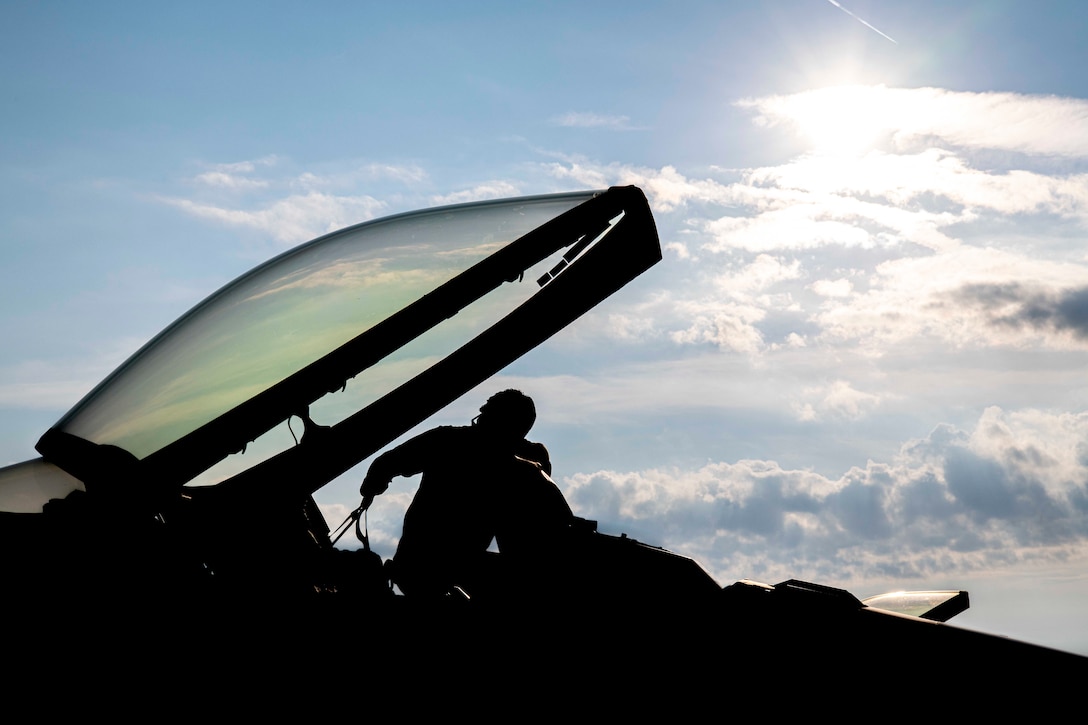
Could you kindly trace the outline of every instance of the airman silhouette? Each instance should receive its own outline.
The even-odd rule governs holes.
[[[551,463],[546,446],[525,439],[537,416],[533,399],[518,390],[508,389],[491,396],[469,426],[443,426],[431,429],[376,457],[359,488],[363,498],[360,510],[368,508],[374,497],[386,491],[393,477],[422,474],[420,485],[405,515],[401,537],[391,565],[393,580],[406,596],[441,597],[459,589],[470,596],[493,590],[499,577],[509,580],[511,571],[524,584],[526,572],[547,557],[547,547],[568,530],[574,519],[571,509],[550,477]],[[493,538],[498,544],[500,565],[488,550]]]

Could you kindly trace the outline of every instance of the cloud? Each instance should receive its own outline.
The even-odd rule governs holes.
[[[236,175],[221,171],[211,171],[200,174],[195,178],[200,183],[209,186],[240,190],[268,188],[270,182],[252,179],[242,176]]]
[[[268,155],[257,159],[228,163],[221,163],[214,166],[216,170],[228,173],[245,173],[252,172],[261,167],[271,167],[277,165],[281,160],[275,155]]]
[[[557,179],[574,181],[584,188],[605,188],[615,185],[635,185],[642,188],[655,212],[670,213],[690,203],[699,201],[726,204],[731,203],[734,199],[729,187],[711,179],[699,180],[688,179],[671,166],[655,169],[636,167],[621,164],[601,165],[573,160],[565,162],[553,162],[545,166],[545,172]]]
[[[1088,209],[1088,174],[1044,174],[1021,169],[976,169],[964,158],[947,151],[930,148],[915,154],[871,152],[861,156],[842,158],[806,156],[781,165],[751,170],[746,179],[755,187],[799,191],[818,199],[853,196],[902,207],[912,205],[937,213],[971,209],[974,213],[1027,214],[1047,213],[1085,220]]]
[[[267,188],[271,183],[266,180],[249,178],[251,174],[260,168],[275,166],[280,160],[274,156],[267,156],[259,159],[230,163],[215,164],[209,171],[196,175],[195,180],[198,184],[222,189],[237,190],[250,190]]]
[[[300,173],[291,183],[291,187],[300,187],[306,190],[332,191],[341,190],[354,191],[362,184],[370,184],[376,181],[391,180],[404,185],[415,185],[428,180],[428,172],[417,165],[405,165],[374,163],[367,163],[343,169],[337,169],[318,173],[307,171]]]
[[[847,380],[837,380],[827,385],[808,387],[802,393],[805,400],[793,403],[799,419],[806,421],[829,418],[853,420],[863,417],[880,404],[882,396],[858,391]]]
[[[768,126],[787,124],[800,129],[849,127],[856,133],[889,135],[900,148],[937,141],[961,148],[988,149],[1069,157],[1088,157],[1088,101],[1082,99],[994,92],[959,92],[936,88],[888,88],[884,86],[846,86],[820,89],[794,94],[742,99],[736,105],[754,112],[758,123]]]
[[[258,159],[232,163],[217,164],[193,178],[198,190],[204,189],[203,193],[189,197],[174,195],[159,195],[158,200],[180,209],[194,216],[231,226],[259,231],[280,244],[289,245],[310,240],[320,235],[373,218],[388,208],[388,204],[358,190],[388,181],[413,187],[428,180],[428,173],[418,165],[375,162],[326,164],[315,170],[295,171],[282,159],[273,155]],[[224,192],[231,192],[230,204],[223,203]]]
[[[373,218],[388,206],[368,194],[358,194],[359,187],[386,180],[411,186],[428,180],[427,172],[419,166],[372,162],[341,165],[316,171],[291,172],[279,157],[269,156],[251,161],[217,164],[193,178],[197,185],[211,190],[217,195],[188,198],[160,195],[159,200],[196,216],[232,226],[259,230],[280,243],[291,244],[309,240],[319,235]],[[233,206],[223,205],[223,192],[231,192]]]
[[[1011,280],[1003,283],[981,283],[967,285],[954,292],[955,301],[978,311],[989,326],[1006,327],[1017,330],[1026,329],[1060,334],[1067,333],[1080,340],[1088,341],[1088,286],[1077,288],[1047,291],[1039,289],[1029,283]]]
[[[755,355],[764,347],[764,338],[755,324],[765,318],[766,312],[755,305],[732,302],[687,300],[678,303],[677,312],[679,317],[689,320],[690,324],[685,329],[673,331],[669,337],[679,345],[693,345],[710,344],[724,351],[732,351]]]
[[[716,281],[716,287],[736,297],[748,297],[752,294],[764,291],[780,282],[799,278],[801,274],[801,266],[798,260],[787,260],[767,254],[758,254],[750,264],[746,264],[734,274],[730,273],[719,276]]]
[[[481,184],[472,188],[444,195],[432,196],[432,202],[437,205],[457,204],[480,200],[506,198],[518,196],[520,192],[517,186],[509,182],[501,181],[495,181],[489,183]]]
[[[640,329],[662,333],[679,345],[707,344],[755,356],[794,340],[839,348],[854,343],[862,354],[877,354],[884,346],[926,340],[959,348],[1078,349],[1085,348],[1087,255],[1081,242],[1088,231],[1088,174],[1056,172],[1048,154],[1080,155],[1088,149],[1088,123],[1088,101],[1007,94],[966,94],[930,89],[890,89],[879,86],[830,89],[741,101],[765,126],[820,124],[820,113],[834,121],[850,103],[856,108],[852,121],[875,126],[890,142],[881,150],[835,156],[808,152],[780,163],[745,170],[713,171],[722,178],[691,178],[670,166],[654,169],[573,159],[546,166],[552,176],[591,185],[636,184],[647,192],[666,249],[673,251],[672,296],[646,312],[655,316]],[[763,293],[742,290],[745,285],[759,285],[758,268],[751,266],[758,258],[777,259],[792,271]],[[1017,152],[1021,156],[989,157],[983,168],[971,154],[984,147]],[[1054,118],[1064,125],[1061,133],[1051,132]]]
[[[569,112],[552,118],[551,122],[556,125],[564,127],[581,128],[607,128],[615,130],[632,130],[629,117],[624,115],[609,115],[586,112]]]
[[[801,250],[836,245],[866,248],[874,246],[890,236],[883,236],[877,231],[868,230],[859,223],[863,220],[857,215],[848,215],[836,211],[837,203],[822,204],[810,203],[784,203],[778,208],[764,211],[754,216],[727,216],[704,222],[701,229],[712,239],[703,245],[703,249],[716,252],[738,249],[757,253],[779,250]],[[837,214],[845,218],[835,218]]]
[[[831,280],[821,279],[811,283],[810,288],[817,294],[826,297],[843,298],[849,296],[853,289],[851,282],[846,279]]]
[[[796,260],[789,261],[762,253],[738,269],[725,270],[715,275],[710,286],[701,288],[702,294],[697,298],[676,299],[669,318],[683,323],[684,328],[671,331],[670,338],[679,345],[694,345],[711,344],[724,351],[734,351],[756,356],[765,346],[764,337],[757,325],[766,318],[769,308],[781,309],[790,306],[789,297],[771,293],[772,289],[780,283],[800,277],[800,263]],[[644,324],[644,330],[656,329]]]
[[[878,266],[865,292],[831,301],[813,315],[827,338],[861,340],[876,346],[925,336],[959,347],[969,346],[1022,348],[1044,346],[1053,349],[1084,349],[1088,340],[1086,333],[1088,294],[1084,285],[1085,269],[1081,265],[1026,258],[1017,254],[991,249],[964,247],[940,255],[892,260]]]
[[[678,258],[683,259],[691,259],[692,256],[689,249],[685,244],[678,242],[667,242],[663,244],[663,249],[671,252],[677,255]]]
[[[282,244],[297,244],[338,229],[373,218],[386,207],[383,203],[367,195],[351,197],[311,192],[304,195],[294,195],[275,201],[263,208],[255,210],[226,208],[185,199],[165,198],[161,200],[193,215],[229,225],[247,228],[262,232]]]
[[[667,548],[694,553],[715,570],[736,578],[773,571],[785,576],[831,575],[834,580],[883,576],[926,577],[939,573],[968,572],[1004,564],[1013,550],[1018,560],[1053,561],[1088,554],[1088,459],[1088,415],[1051,414],[1040,411],[1008,412],[992,407],[979,419],[973,432],[940,425],[928,438],[905,443],[893,461],[866,463],[832,479],[809,471],[785,469],[773,461],[743,460],[732,463],[712,463],[697,469],[657,469],[635,472],[600,471],[571,476],[562,483],[577,513],[604,522],[604,527],[636,530],[653,523],[663,534]]]

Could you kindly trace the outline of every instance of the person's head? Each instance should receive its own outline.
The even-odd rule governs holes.
[[[536,416],[535,404],[531,398],[520,391],[513,389],[507,389],[492,395],[480,409],[480,414],[473,420],[474,424],[484,428],[493,433],[500,434],[504,437],[520,439],[525,437],[535,422]]]

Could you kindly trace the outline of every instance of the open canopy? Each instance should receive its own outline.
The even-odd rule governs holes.
[[[132,484],[166,490],[193,483],[227,483],[244,487],[271,472],[291,471],[296,486],[312,492],[553,334],[660,259],[660,244],[642,191],[627,186],[602,192],[581,192],[484,202],[424,210],[360,224],[306,243],[251,270],[206,299],[148,343],[90,393],[43,436],[37,447],[45,459],[92,488]],[[209,476],[207,471],[295,416],[309,421],[311,404],[318,406],[330,434],[322,437],[321,450],[291,445],[267,448]]]

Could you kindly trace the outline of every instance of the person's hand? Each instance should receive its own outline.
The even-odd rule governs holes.
[[[360,494],[364,497],[368,497],[371,499],[387,490],[390,481],[382,481],[368,475],[361,484],[360,489]]]

